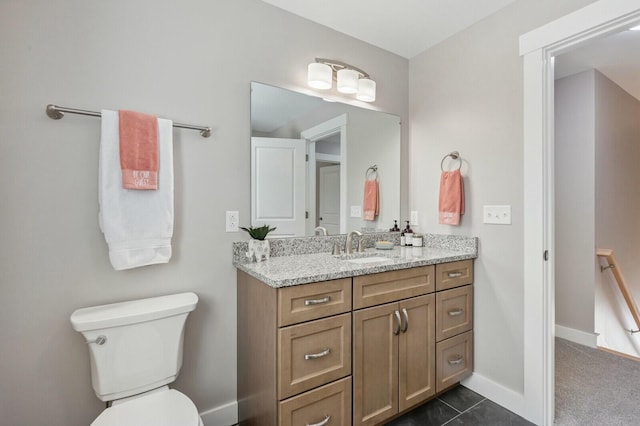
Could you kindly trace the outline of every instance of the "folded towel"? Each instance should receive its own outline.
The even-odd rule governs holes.
[[[119,163],[119,120],[118,113],[114,111],[102,110],[102,129],[99,164],[99,224],[109,248],[109,255],[111,263],[116,270],[120,270],[160,263],[167,263],[171,257],[171,239],[173,231],[174,204],[172,124],[170,120],[158,119],[159,150],[158,191],[137,191],[122,188],[122,175]]]
[[[119,135],[120,163],[122,171],[122,187],[130,189],[157,189],[158,161],[158,121],[156,116],[131,111],[119,110]]]
[[[379,215],[379,188],[378,181],[374,179],[365,180],[364,192],[363,209],[363,220],[371,221],[375,220],[375,216]]]
[[[463,179],[459,169],[452,171],[443,171],[441,175],[439,198],[439,224],[459,225],[460,221],[460,216],[465,212],[464,197],[464,190]]]

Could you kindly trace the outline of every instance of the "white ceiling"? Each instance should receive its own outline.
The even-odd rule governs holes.
[[[499,10],[516,0],[324,0],[320,1],[286,0],[262,0],[267,3],[389,51],[406,58],[411,58]]]

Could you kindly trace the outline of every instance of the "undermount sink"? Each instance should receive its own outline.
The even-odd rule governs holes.
[[[365,257],[349,259],[346,260],[347,262],[359,264],[368,263],[380,262],[392,260],[390,257],[372,256],[370,257]]]
[[[387,255],[383,255],[376,253],[371,253],[362,252],[358,253],[344,254],[335,256],[337,259],[352,263],[359,264],[371,263],[382,262],[392,260],[394,256]]]

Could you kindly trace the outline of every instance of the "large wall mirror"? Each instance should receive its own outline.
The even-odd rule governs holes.
[[[324,227],[329,234],[342,234],[353,230],[370,231],[387,230],[393,226],[393,220],[400,220],[400,120],[398,116],[339,103],[268,85],[251,82],[251,226],[267,224],[278,227],[270,236],[277,237],[318,235],[317,227]],[[366,178],[372,179],[377,176],[379,188],[379,213],[373,221],[363,220],[362,208]]]

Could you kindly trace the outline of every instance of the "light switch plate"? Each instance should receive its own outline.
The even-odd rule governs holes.
[[[358,206],[351,206],[350,211],[350,216],[353,217],[361,217],[362,215],[362,211],[361,206],[357,205]]]
[[[511,205],[484,205],[483,208],[483,222],[487,224],[496,224],[511,225]]]

